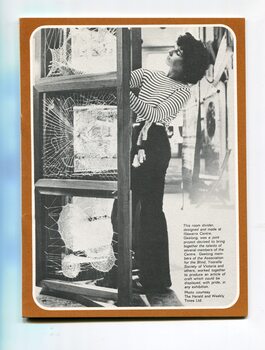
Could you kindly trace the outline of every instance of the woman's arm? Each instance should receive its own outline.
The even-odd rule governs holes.
[[[169,122],[172,118],[172,117],[176,115],[188,100],[190,96],[190,90],[181,88],[177,90],[167,99],[162,103],[155,107],[148,104],[141,100],[137,97],[130,91],[130,105],[132,109],[138,116],[143,118],[148,121],[153,122]]]
[[[142,68],[138,69],[137,69],[131,72],[130,84],[130,88],[141,88],[144,74],[144,69]]]

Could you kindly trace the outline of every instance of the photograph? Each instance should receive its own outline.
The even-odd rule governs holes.
[[[244,114],[238,114],[238,75],[242,68],[238,58],[238,39],[232,28],[222,22],[146,24],[74,24],[66,19],[65,24],[34,24],[35,30],[29,30],[29,71],[25,71],[30,89],[29,114],[25,120],[22,146],[30,157],[23,160],[22,176],[28,180],[22,193],[28,205],[21,208],[26,211],[30,208],[23,231],[23,271],[28,277],[24,283],[24,317],[54,317],[61,311],[70,316],[71,312],[107,317],[114,315],[148,316],[165,315],[186,317],[185,312],[191,310],[198,312],[217,310],[216,315],[235,306],[240,298],[241,286],[240,246],[241,242],[240,219],[244,210],[240,201],[239,174],[239,141],[244,139],[238,125],[244,123]],[[23,19],[24,30],[34,20]],[[236,313],[246,313],[244,307]]]

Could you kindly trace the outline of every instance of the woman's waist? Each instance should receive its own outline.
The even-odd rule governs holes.
[[[162,138],[167,140],[168,142],[168,137],[165,125],[161,123],[152,123],[147,132],[147,142],[149,143],[152,139],[156,139],[158,137],[162,137]],[[140,122],[142,123],[134,123],[133,126],[133,134],[135,137],[139,137],[138,136],[145,124],[145,122]]]
[[[137,121],[131,125],[134,127],[142,127],[144,126],[146,121],[139,121],[135,120]],[[153,122],[150,127],[158,126],[161,127],[165,128],[167,126],[164,123],[160,122]]]

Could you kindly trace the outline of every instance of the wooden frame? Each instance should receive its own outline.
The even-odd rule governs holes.
[[[118,297],[114,298],[120,306],[129,306],[131,302],[131,282],[132,278],[130,253],[131,249],[130,169],[129,163],[131,139],[130,135],[131,123],[129,104],[129,83],[131,62],[130,49],[131,44],[130,31],[126,28],[118,28],[117,33],[117,74],[113,73],[77,76],[47,77],[42,77],[36,81],[33,88],[34,108],[34,116],[35,182],[36,234],[36,281],[38,285],[44,285],[47,290],[69,293],[85,294],[89,297],[104,296],[109,297],[115,295],[113,291],[109,293],[102,287],[91,287],[85,286],[80,288],[74,284],[70,287],[71,283],[53,283],[49,281],[42,282],[45,277],[43,259],[43,249],[44,245],[42,231],[42,204],[41,195],[72,195],[107,198],[113,198],[113,193],[118,190],[118,201],[119,205],[118,214],[119,239],[118,260]],[[57,92],[69,92],[99,90],[103,88],[117,88],[118,124],[118,184],[114,181],[81,180],[63,179],[51,179],[43,178],[41,173],[42,163],[40,153],[43,143],[41,131],[41,106],[44,93]],[[41,38],[42,60],[45,60],[43,32]],[[41,63],[41,77],[44,72],[44,67]]]

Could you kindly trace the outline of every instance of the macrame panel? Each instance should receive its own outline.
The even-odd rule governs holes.
[[[74,197],[64,196],[44,196],[43,200],[44,206],[44,218],[43,235],[45,239],[45,250],[44,252],[47,277],[71,281],[82,281],[86,280],[90,283],[100,284],[108,286],[111,274],[115,272],[117,261],[117,241],[113,234],[111,219],[111,215],[113,200],[111,199]]]
[[[95,74],[113,72],[117,70],[116,59],[116,28],[104,28],[72,27],[70,28],[51,28],[43,29],[45,44],[45,55],[46,59],[45,76],[50,77],[74,75]]]
[[[45,94],[43,101],[43,153],[42,157],[43,171],[43,177],[50,178],[67,178],[107,180],[117,180],[117,122],[116,89],[107,89],[105,90],[88,92],[84,93]]]

